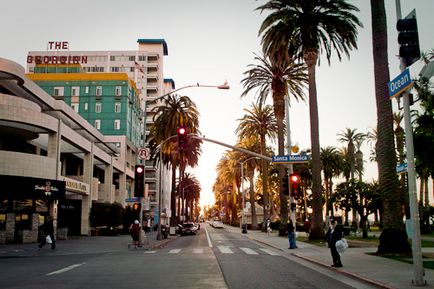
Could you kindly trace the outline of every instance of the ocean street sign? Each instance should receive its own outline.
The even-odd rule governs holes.
[[[413,82],[410,77],[409,69],[407,68],[391,81],[388,84],[389,97],[392,98],[398,96],[413,85]]]
[[[310,161],[310,159],[311,159],[309,155],[303,155],[305,154],[301,155],[276,155],[272,156],[272,162],[275,163],[302,163]]]

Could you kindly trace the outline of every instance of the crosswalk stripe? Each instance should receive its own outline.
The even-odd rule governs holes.
[[[193,252],[195,254],[201,254],[205,251],[202,249],[194,249]]]
[[[259,248],[260,250],[270,255],[274,256],[278,256],[279,254],[268,249],[263,248]]]
[[[233,254],[233,251],[227,246],[217,246],[222,254]]]
[[[239,248],[247,254],[252,255],[258,255],[258,253],[252,249],[250,248],[241,247]]]
[[[168,252],[171,254],[176,254],[180,252],[182,250],[180,249],[173,249]]]
[[[144,254],[153,254],[157,252],[158,251],[145,251]]]

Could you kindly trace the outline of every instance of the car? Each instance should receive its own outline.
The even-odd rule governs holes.
[[[217,221],[217,220],[213,222],[212,225],[214,228],[224,228],[224,226],[222,222],[221,221]]]
[[[197,228],[194,223],[188,222],[183,224],[182,223],[181,235],[195,235],[197,232]]]

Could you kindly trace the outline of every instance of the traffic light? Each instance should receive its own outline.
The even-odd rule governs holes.
[[[286,174],[282,179],[282,194],[287,195],[289,195],[288,177]]]
[[[136,197],[142,198],[144,195],[144,178],[145,170],[144,165],[136,165],[135,168],[135,176],[134,185],[135,191],[134,189],[135,194],[135,198]]]
[[[417,23],[415,11],[414,10],[411,14],[404,19],[398,20],[396,25],[398,32],[398,42],[400,45],[399,52],[399,56],[403,58],[405,63],[407,67],[417,61],[420,57],[420,49],[419,44]]]
[[[185,150],[187,149],[188,141],[188,136],[187,127],[185,126],[180,126],[177,128],[178,146],[179,150]]]
[[[300,177],[298,174],[294,173],[292,175],[291,173],[289,178],[290,180],[291,196],[295,196],[299,195],[300,191]]]

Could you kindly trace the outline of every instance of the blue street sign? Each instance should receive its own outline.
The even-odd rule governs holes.
[[[397,166],[396,165],[396,170],[397,174],[406,173],[407,171],[407,163],[403,163],[401,164]]]
[[[132,198],[127,198],[126,197],[125,202],[130,203],[140,202],[140,199],[137,197],[130,197]]]
[[[301,163],[310,161],[310,159],[311,159],[309,155],[303,155],[305,154],[301,155],[276,155],[272,156],[272,162],[275,163]]]
[[[409,88],[413,85],[413,81],[412,81],[410,76],[409,69],[407,68],[391,81],[388,84],[389,98],[393,98],[399,95]]]

